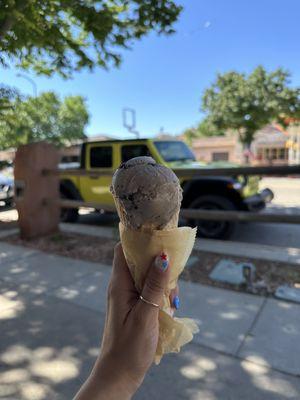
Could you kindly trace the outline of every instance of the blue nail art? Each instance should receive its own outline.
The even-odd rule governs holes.
[[[173,300],[173,304],[176,309],[179,309],[180,303],[179,297],[177,296],[175,296]]]

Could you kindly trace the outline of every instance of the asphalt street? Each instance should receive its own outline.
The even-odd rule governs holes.
[[[237,229],[231,238],[232,241],[255,243],[288,247],[296,247],[300,248],[300,225],[284,224],[256,223],[243,223],[237,225]],[[264,178],[260,183],[260,189],[269,188],[274,192],[274,198],[272,202],[268,207],[269,212],[275,211],[277,212],[300,213],[300,179],[288,178]],[[81,223],[97,225],[109,225],[116,224],[118,219],[113,216],[100,215],[99,213],[91,213],[84,210],[80,218]]]

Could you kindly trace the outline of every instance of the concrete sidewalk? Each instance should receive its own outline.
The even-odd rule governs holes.
[[[88,374],[97,355],[103,326],[106,301],[106,291],[110,274],[109,266],[61,257],[0,242],[0,395],[1,399],[35,400],[70,399]],[[141,388],[134,398],[138,400],[162,399],[217,400],[254,400],[300,399],[300,360],[299,356],[300,330],[300,305],[248,295],[181,281],[181,309],[179,314],[196,318],[200,325],[200,332],[191,344],[185,346],[182,352],[166,356],[159,365],[152,368]]]

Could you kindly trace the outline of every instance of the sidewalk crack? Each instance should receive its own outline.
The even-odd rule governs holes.
[[[240,344],[237,350],[234,355],[236,356],[234,357],[240,357],[239,354],[246,341],[248,336],[250,336],[250,334],[255,325],[259,318],[261,314],[264,309],[268,299],[268,297],[265,297],[265,298],[253,321],[249,328],[245,334],[243,339]]]

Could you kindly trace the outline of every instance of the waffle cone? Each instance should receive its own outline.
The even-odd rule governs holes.
[[[183,227],[177,228],[178,218],[178,213],[168,224],[167,229],[157,230],[144,226],[139,230],[133,230],[127,227],[120,221],[119,228],[121,240],[125,257],[136,287],[139,293],[141,293],[146,274],[155,257],[163,252],[168,253],[171,268],[169,284],[165,291],[163,305],[159,312],[159,337],[157,349],[154,362],[158,365],[164,353],[178,352],[182,346],[192,340],[194,334],[199,330],[194,320],[186,318],[173,318],[169,298],[170,291],[176,287],[178,278],[184,267],[192,250],[194,244],[196,232],[196,228]]]

